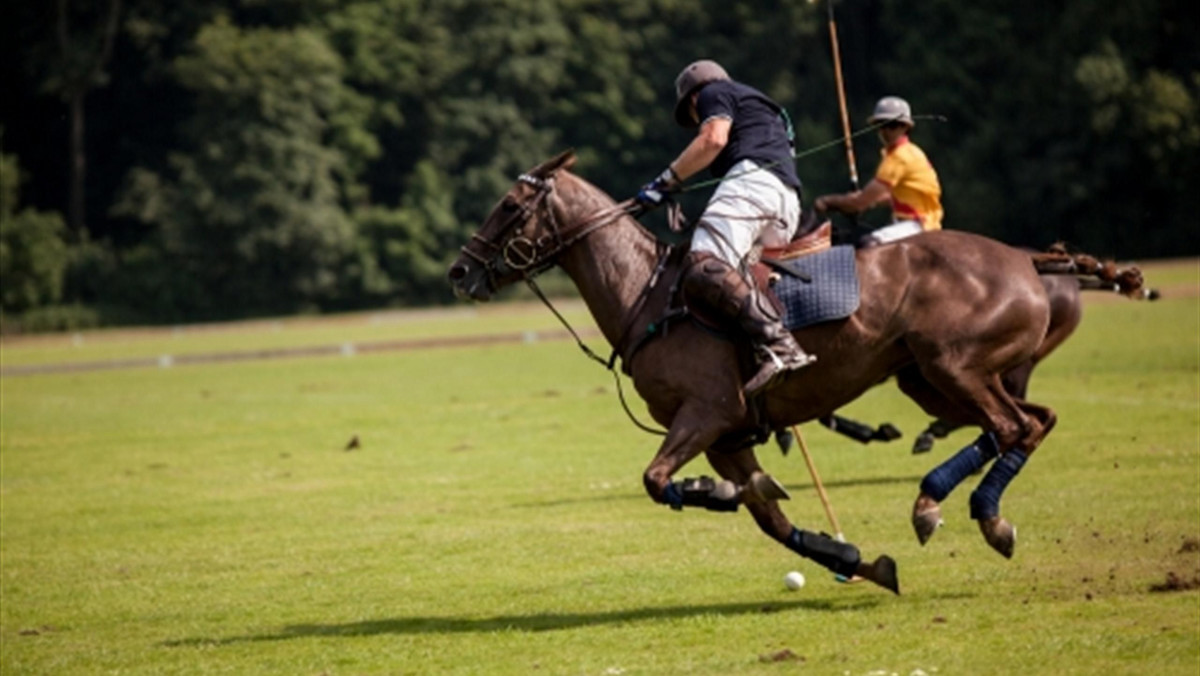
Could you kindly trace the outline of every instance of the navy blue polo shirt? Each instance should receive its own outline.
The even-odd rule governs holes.
[[[781,107],[761,92],[749,86],[733,81],[717,81],[705,85],[700,91],[696,105],[699,119],[702,123],[712,117],[725,117],[732,121],[727,145],[709,167],[715,177],[724,176],[732,166],[743,160],[750,159],[763,166],[776,175],[787,185],[800,191],[801,183],[797,175]]]

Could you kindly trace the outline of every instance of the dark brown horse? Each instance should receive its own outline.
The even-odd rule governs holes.
[[[1052,410],[1009,395],[1000,376],[1030,358],[1042,343],[1049,320],[1048,302],[1031,255],[986,238],[959,232],[934,232],[856,254],[862,302],[852,317],[802,329],[795,334],[802,346],[820,357],[814,365],[793,373],[765,395],[760,408],[744,398],[737,345],[692,322],[675,322],[666,334],[644,342],[647,328],[658,324],[668,296],[675,297],[673,278],[658,265],[662,259],[656,240],[605,193],[569,171],[575,156],[568,151],[523,175],[496,206],[449,270],[449,279],[459,297],[486,301],[497,290],[557,264],[572,278],[601,332],[621,357],[652,417],[668,431],[642,478],[651,499],[678,509],[688,505],[729,512],[744,504],[765,534],[842,576],[858,575],[899,593],[894,562],[886,554],[867,564],[854,546],[792,526],[777,504],[787,493],[760,469],[750,437],[738,447],[722,442],[761,425],[760,415],[773,430],[828,414],[894,373],[903,391],[933,416],[972,421],[988,433],[1002,456],[1033,453],[1056,421]],[[1011,554],[1014,530],[999,514],[999,495],[994,488],[986,497],[992,509],[977,517],[986,539],[999,550]],[[703,452],[723,482],[704,478],[672,482],[681,468]],[[913,513],[937,516],[924,488]],[[1066,268],[1072,261],[1055,259]]]

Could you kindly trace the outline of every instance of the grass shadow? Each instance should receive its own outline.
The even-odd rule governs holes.
[[[887,477],[875,477],[856,479],[849,479],[837,481],[822,481],[825,488],[844,488],[866,486],[877,486],[897,484],[907,484],[918,485],[923,478],[924,474],[920,475]],[[791,484],[784,484],[789,489],[801,490],[808,489],[814,489],[815,485],[811,482]]]
[[[190,638],[167,641],[160,645],[167,647],[193,647],[279,641],[316,637],[360,637],[382,635],[401,635],[487,633],[505,631],[541,632],[634,622],[671,620],[706,615],[732,616],[800,610],[829,613],[850,612],[876,607],[880,602],[878,598],[867,597],[837,602],[825,599],[812,599],[782,602],[761,602],[675,606],[594,612],[554,613],[535,613],[523,615],[503,615],[483,618],[422,616],[393,618],[336,624],[306,624],[288,625],[275,632],[218,638]]]

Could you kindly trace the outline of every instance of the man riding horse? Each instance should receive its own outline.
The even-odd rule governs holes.
[[[872,180],[860,191],[819,197],[814,203],[818,212],[837,211],[856,214],[883,204],[890,204],[893,212],[892,223],[865,236],[859,241],[859,246],[872,246],[891,242],[926,231],[941,229],[943,210],[941,204],[941,188],[938,176],[927,156],[908,136],[915,124],[909,103],[900,97],[886,96],[878,101],[868,123],[878,125],[878,134],[883,145],[881,161]]]
[[[782,374],[804,367],[816,360],[799,346],[791,332],[782,325],[780,315],[747,278],[745,260],[753,245],[782,246],[790,240],[799,225],[801,184],[795,172],[790,127],[782,107],[756,89],[732,80],[719,63],[702,59],[686,66],[676,79],[675,121],[685,128],[697,128],[697,135],[663,173],[639,190],[636,200],[649,209],[661,204],[669,192],[706,167],[721,180],[698,223],[691,242],[682,288],[688,303],[698,305],[739,327],[754,343],[761,362],[757,372],[745,385],[746,396],[752,396],[774,385]]]
[[[944,230],[853,253],[857,302],[849,317],[796,328],[796,333],[826,356],[816,364],[740,271],[754,242],[786,243],[799,223],[800,199],[783,111],[760,91],[732,81],[718,64],[702,60],[687,66],[676,81],[676,120],[699,131],[696,138],[660,176],[642,188],[637,200],[644,206],[657,206],[679,182],[708,166],[722,181],[702,215],[682,274],[657,240],[631,216],[627,207],[571,171],[576,156],[569,150],[520,175],[464,246],[447,273],[457,295],[482,302],[517,281],[532,282],[538,273],[557,265],[572,279],[614,353],[607,362],[584,350],[612,370],[619,357],[652,418],[667,429],[641,479],[649,498],[670,508],[732,512],[744,507],[767,536],[838,575],[862,577],[899,594],[895,561],[883,554],[868,562],[854,545],[792,524],[780,507],[788,492],[758,464],[754,449],[760,429],[780,429],[817,418],[850,402],[889,376],[895,376],[902,391],[930,414],[980,426],[981,438],[925,477],[913,511],[913,525],[923,543],[940,523],[940,502],[977,467],[994,463],[971,496],[971,514],[990,546],[1010,558],[1016,531],[999,513],[1002,492],[1056,423],[1054,411],[1004,391],[1000,376],[1030,359],[1044,340],[1049,319],[1048,301],[1038,273],[1087,274],[1135,293],[1142,284],[1137,270],[1122,271],[1081,254],[1030,254],[974,234]],[[665,311],[681,288],[688,305],[719,313],[739,325],[768,356],[748,383],[744,380],[738,347],[697,322],[677,322],[664,331]],[[677,473],[702,454],[720,478],[681,478]]]

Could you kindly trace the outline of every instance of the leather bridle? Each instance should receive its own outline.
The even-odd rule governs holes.
[[[543,178],[523,173],[517,180],[535,189],[534,195],[522,203],[518,203],[514,211],[489,240],[475,232],[466,246],[461,247],[462,253],[482,265],[494,290],[497,276],[515,271],[528,280],[553,267],[562,253],[584,237],[616,221],[620,216],[633,213],[641,208],[631,199],[601,210],[585,219],[566,228],[562,227],[549,203],[555,188],[553,177]],[[535,218],[546,224],[547,232],[534,240],[524,232]],[[514,234],[497,245],[496,241],[514,229]],[[473,250],[473,245],[484,249],[484,254]]]

